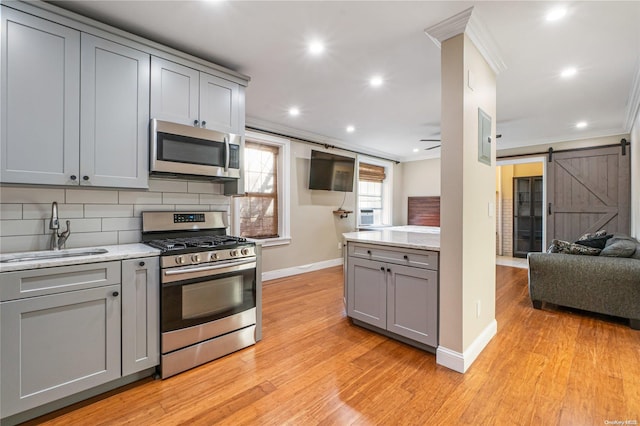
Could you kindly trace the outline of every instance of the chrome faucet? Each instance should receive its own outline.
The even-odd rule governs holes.
[[[57,202],[54,201],[52,204],[52,208],[51,217],[50,221],[49,228],[53,231],[51,236],[50,247],[51,250],[58,250],[64,245],[70,234],[70,222],[68,219],[66,222],[67,229],[65,231],[61,232],[58,231],[60,228],[58,216],[58,207]]]

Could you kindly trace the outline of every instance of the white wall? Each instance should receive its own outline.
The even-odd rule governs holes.
[[[263,248],[263,272],[270,272],[288,269],[289,273],[296,272],[305,272],[309,265],[316,263],[336,262],[342,260],[342,249],[337,247],[342,240],[342,233],[354,231],[356,224],[356,214],[350,214],[345,220],[332,213],[344,202],[344,210],[355,210],[355,192],[348,193],[313,190],[308,190],[309,165],[312,145],[291,141],[291,188],[291,220],[290,224],[291,238],[291,244]],[[335,150],[337,154],[348,156],[354,155],[343,151]]]
[[[394,191],[398,195],[394,218],[394,225],[406,225],[408,217],[408,197],[421,196],[439,196],[441,193],[441,176],[440,159],[427,159],[402,163],[402,179],[394,185]]]
[[[4,253],[21,251],[44,250],[49,248],[50,231],[48,227],[51,214],[51,202],[56,201],[59,207],[59,217],[62,228],[66,228],[65,220],[71,220],[71,234],[66,244],[67,248],[133,243],[141,241],[141,212],[146,210],[163,211],[229,211],[229,198],[223,195],[222,185],[209,182],[151,178],[149,182],[149,191],[136,191],[109,189],[49,187],[45,186],[23,186],[1,185],[0,190],[0,252]]]

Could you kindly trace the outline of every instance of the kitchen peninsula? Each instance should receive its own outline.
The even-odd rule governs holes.
[[[438,314],[440,229],[436,227],[410,226],[400,226],[342,234],[345,241],[345,299],[348,315],[354,324],[428,351],[434,353],[438,343]]]

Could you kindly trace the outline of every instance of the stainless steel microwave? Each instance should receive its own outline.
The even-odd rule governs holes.
[[[233,179],[240,179],[240,169],[242,153],[242,137],[238,135],[153,119],[150,124],[150,173],[162,173]]]

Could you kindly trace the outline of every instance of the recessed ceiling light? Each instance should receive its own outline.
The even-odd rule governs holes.
[[[576,128],[581,129],[587,127],[587,122],[585,121],[581,121],[577,123],[576,124]]]
[[[355,127],[353,125],[349,125],[346,127],[346,131],[349,133],[353,133],[355,131]]]
[[[415,153],[419,152],[419,148],[414,148],[413,151]]]
[[[383,84],[383,80],[381,76],[377,75],[374,75],[369,81],[370,85],[373,87],[378,87],[382,85]]]
[[[315,40],[310,43],[308,47],[309,52],[314,55],[319,55],[323,52],[325,48],[323,43],[321,41]]]
[[[577,69],[574,67],[570,67],[565,69],[561,72],[561,77],[565,78],[569,78],[574,76],[577,72]]]
[[[567,11],[568,10],[564,7],[558,7],[549,11],[546,16],[546,20],[551,22],[552,21],[556,21],[561,19],[566,15]]]
[[[300,111],[298,107],[291,107],[289,110],[289,115],[292,116],[298,116],[300,113]]]

